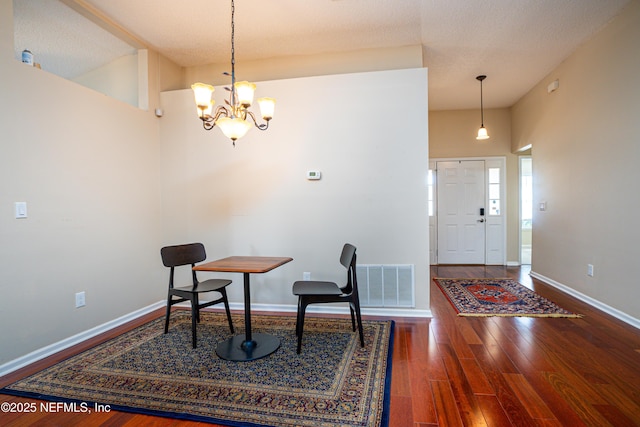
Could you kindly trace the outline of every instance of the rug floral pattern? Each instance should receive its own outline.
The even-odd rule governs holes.
[[[390,365],[392,322],[364,321],[365,348],[360,347],[357,333],[352,333],[350,320],[307,317],[302,354],[296,355],[295,318],[284,316],[253,316],[253,331],[274,334],[280,338],[282,345],[272,356],[249,362],[233,362],[220,359],[215,353],[216,343],[230,337],[225,315],[203,311],[198,329],[198,349],[191,349],[190,314],[180,309],[172,314],[169,334],[163,334],[163,319],[158,319],[7,387],[2,392],[58,400],[65,399],[109,405],[113,408],[232,425],[279,426],[381,426],[385,417],[383,413]],[[235,333],[242,333],[242,318],[234,316]]]
[[[459,316],[512,316],[535,317],[580,317],[580,316],[564,309],[514,280],[510,279],[496,279],[476,278],[464,279],[434,278],[434,280],[457,311]]]

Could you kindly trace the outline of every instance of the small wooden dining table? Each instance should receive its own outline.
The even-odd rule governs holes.
[[[232,256],[194,266],[193,270],[198,271],[221,272],[234,272],[243,273],[244,279],[244,301],[245,335],[237,335],[217,345],[216,352],[221,359],[236,361],[246,361],[255,360],[266,356],[276,351],[280,346],[280,340],[274,335],[262,333],[252,333],[251,320],[250,273],[265,273],[294,260],[288,257],[240,256]]]

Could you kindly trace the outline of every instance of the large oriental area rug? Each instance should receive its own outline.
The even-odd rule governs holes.
[[[163,334],[163,318],[155,320],[0,390],[4,393],[50,400],[73,402],[93,408],[95,403],[107,405],[112,409],[236,426],[388,426],[388,419],[393,333],[393,321],[363,321],[366,346],[361,349],[357,333],[352,333],[350,319],[320,318],[308,317],[306,321],[302,354],[296,355],[295,317],[281,316],[252,316],[253,331],[274,334],[280,338],[282,345],[274,354],[259,360],[247,362],[233,362],[220,359],[215,353],[215,344],[230,337],[226,317],[220,313],[202,312],[198,332],[198,349],[191,349],[190,314],[182,309],[172,313],[169,334]],[[241,332],[242,318],[234,315],[237,332]]]
[[[434,278],[434,280],[451,303],[460,316],[512,316],[535,317],[581,317],[562,308],[512,279],[480,278],[461,279],[443,278]]]

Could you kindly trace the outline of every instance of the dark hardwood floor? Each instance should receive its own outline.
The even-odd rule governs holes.
[[[567,309],[585,315],[579,319],[556,318],[458,317],[436,285],[431,282],[431,319],[397,318],[393,363],[390,427],[464,426],[640,426],[640,331],[538,281],[531,279],[526,268],[455,266],[432,267],[432,277],[508,277],[513,278]],[[31,414],[0,413],[0,426],[193,426],[206,424],[118,412],[83,414],[57,414],[36,412]],[[162,314],[159,310],[142,319],[1,378],[0,388],[18,379]],[[0,402],[28,402],[32,401],[0,394]]]

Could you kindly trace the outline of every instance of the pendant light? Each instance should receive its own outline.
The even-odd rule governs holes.
[[[485,78],[486,80],[486,75],[480,75],[475,78],[480,81],[481,106],[481,126],[478,131],[478,133],[476,139],[478,140],[482,140],[489,139],[489,136],[485,127],[484,128],[483,111],[483,100],[482,83]]]

